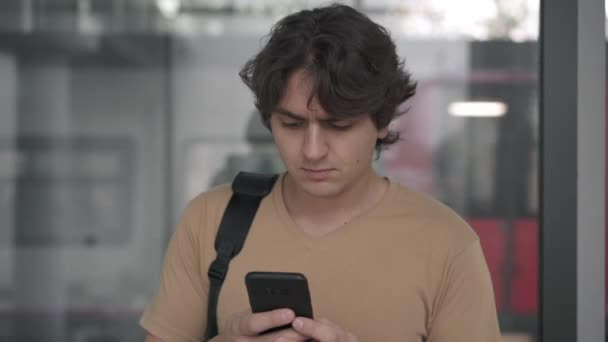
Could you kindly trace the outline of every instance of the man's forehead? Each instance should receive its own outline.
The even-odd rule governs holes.
[[[304,68],[299,68],[290,74],[288,80],[288,86],[291,86],[300,88],[304,88],[304,90],[312,90],[314,83],[314,77],[311,71]]]
[[[283,100],[292,98],[305,99],[317,106],[318,101],[317,96],[317,90],[315,86],[315,80],[313,76],[308,72],[302,71],[301,70],[295,72],[289,76],[287,83],[283,91]]]
[[[328,118],[330,116],[320,103],[315,88],[312,83],[313,81],[309,75],[297,73],[292,74],[277,106],[279,108],[294,114],[301,116],[309,117]]]
[[[284,114],[287,112],[293,114],[288,116],[297,116],[302,119],[313,120],[342,120],[353,116],[351,115],[342,115],[328,111],[322,106],[317,95],[317,89],[315,85],[315,77],[311,72],[302,68],[295,71],[289,76],[288,81],[281,97],[277,104],[277,109],[282,109]]]

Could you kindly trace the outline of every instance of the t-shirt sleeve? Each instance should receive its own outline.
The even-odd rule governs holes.
[[[489,272],[479,241],[475,241],[451,259],[443,271],[442,282],[434,308],[429,330],[428,342],[499,342],[501,338],[497,318],[493,289]]]
[[[201,242],[199,238],[205,207],[200,199],[194,199],[188,206],[184,212],[178,225],[172,236],[166,252],[161,274],[160,286],[155,296],[142,315],[140,324],[147,332],[156,336],[167,342],[194,341],[200,341],[206,321],[206,314],[208,287],[207,278],[201,275]]]

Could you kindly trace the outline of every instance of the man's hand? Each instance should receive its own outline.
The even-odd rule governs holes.
[[[314,320],[302,317],[299,317],[292,322],[293,329],[302,335],[320,342],[358,342],[357,337],[339,327],[335,324],[326,319],[322,319]],[[277,340],[277,342],[282,342],[301,341],[299,340],[292,340],[288,338],[284,339],[282,337]]]
[[[290,324],[294,321],[295,315],[293,311],[288,309],[280,309],[261,313],[240,313],[233,316],[227,321],[224,331],[219,335],[210,340],[213,342],[244,342],[249,341],[254,342],[270,342],[281,341],[281,337],[286,341],[305,341],[310,338],[296,332],[294,329],[286,329],[271,333],[258,336],[258,334],[272,328],[278,327]]]

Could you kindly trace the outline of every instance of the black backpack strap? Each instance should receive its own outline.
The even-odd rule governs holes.
[[[210,284],[208,299],[207,322],[204,342],[207,341],[218,334],[217,319],[217,304],[220,290],[228,270],[230,260],[240,252],[242,248],[262,198],[270,193],[278,176],[244,172],[240,172],[233,181],[232,186],[233,193],[222,218],[215,242],[216,258],[210,265],[208,272]]]

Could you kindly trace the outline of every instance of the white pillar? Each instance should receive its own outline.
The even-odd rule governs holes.
[[[66,279],[66,273],[62,263],[62,254],[65,247],[52,239],[31,244],[27,236],[43,232],[49,236],[61,235],[61,227],[50,222],[45,228],[24,223],[30,215],[45,214],[48,205],[62,200],[60,191],[51,190],[44,193],[41,188],[40,196],[47,196],[38,202],[17,201],[15,222],[17,228],[15,268],[15,302],[17,310],[28,313],[44,313],[43,319],[29,322],[23,319],[15,320],[14,332],[17,338],[26,340],[33,339],[49,338],[54,341],[65,341]],[[50,58],[46,56],[38,60],[22,62],[19,75],[18,133],[27,136],[40,136],[64,137],[71,132],[71,102],[70,67],[67,60],[60,58]],[[72,165],[65,165],[65,161],[51,153],[48,162],[44,168],[44,173],[54,170],[70,169]],[[17,198],[23,198],[23,183],[18,181]],[[30,195],[26,198],[38,197]]]
[[[605,148],[606,118],[605,102],[606,64],[605,12],[603,0],[578,0],[578,24],[577,37],[578,41],[577,58],[578,79],[577,100],[577,136],[578,140],[577,183],[577,225],[578,229],[577,250],[577,307],[577,341],[601,341],[605,340],[605,243],[605,181],[606,173],[605,164],[606,152]]]

